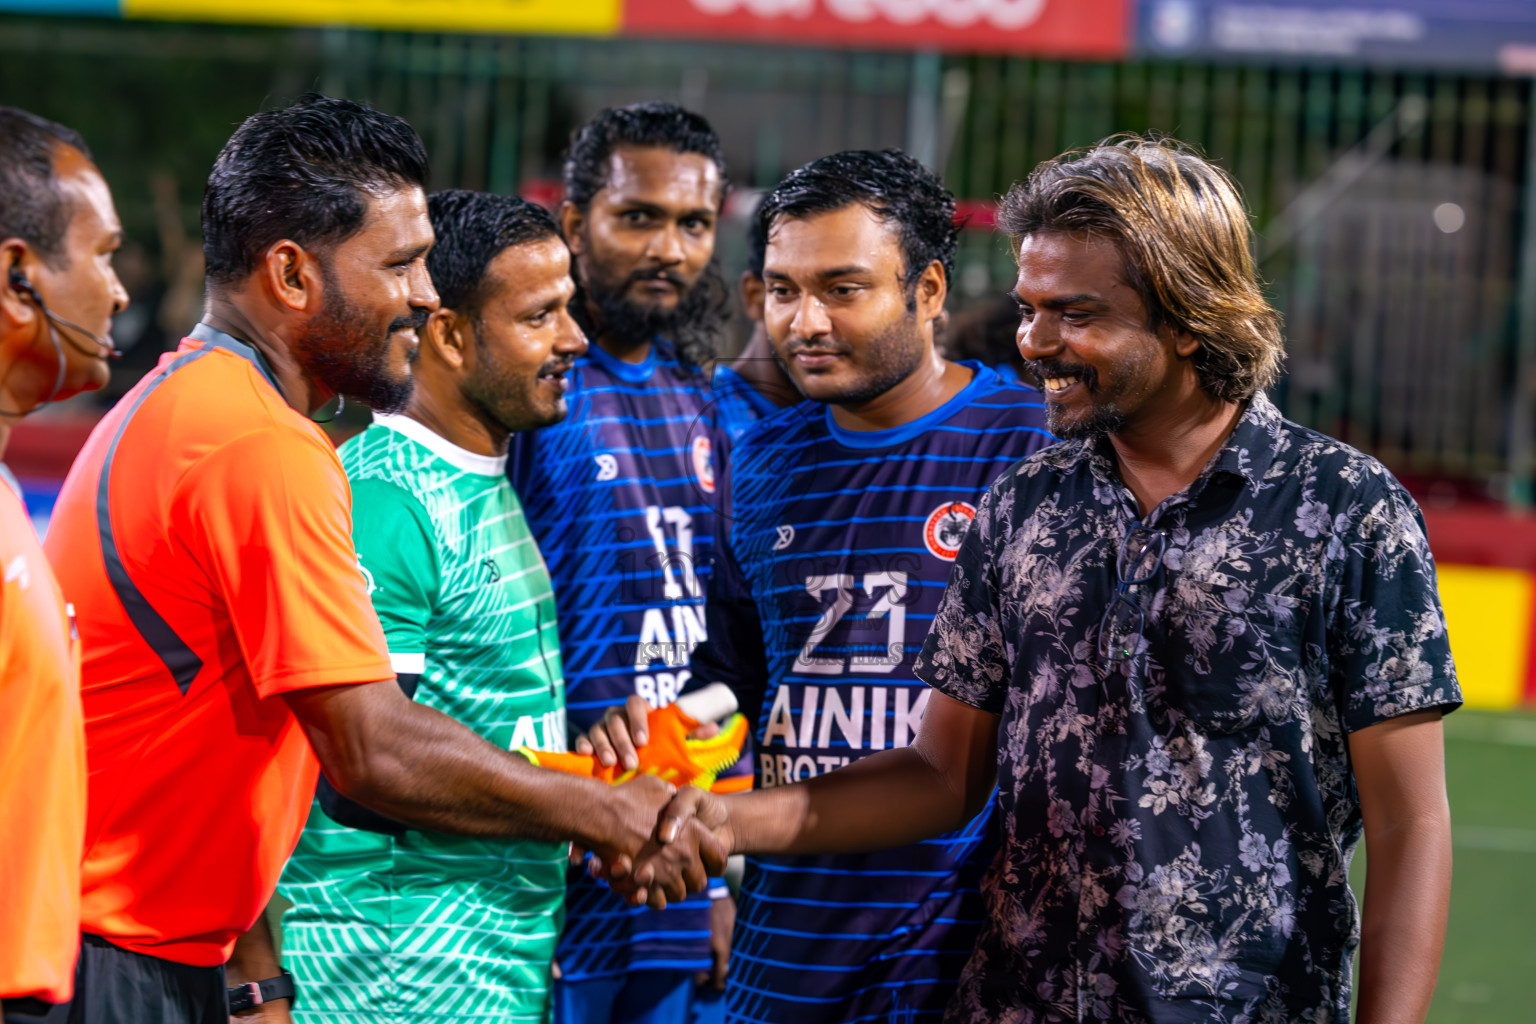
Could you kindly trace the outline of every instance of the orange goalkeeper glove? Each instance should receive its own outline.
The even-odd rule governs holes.
[[[723,684],[714,684],[647,714],[649,742],[636,750],[639,767],[629,771],[618,765],[604,767],[594,755],[541,751],[521,746],[517,751],[538,766],[619,784],[639,775],[655,775],[678,786],[692,785],[718,792],[737,792],[751,787],[751,775],[720,780],[716,777],[738,761],[749,730],[745,717],[734,712],[736,700]],[[729,714],[717,735],[703,739],[690,739],[687,735],[703,724]]]

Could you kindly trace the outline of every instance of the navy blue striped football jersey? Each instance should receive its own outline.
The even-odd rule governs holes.
[[[643,363],[625,363],[593,344],[568,375],[568,416],[562,423],[512,437],[508,472],[549,569],[555,591],[568,720],[575,733],[586,732],[610,708],[636,693],[660,708],[692,687],[691,651],[705,636],[704,597],[715,527],[715,425],[707,384],[701,373],[680,365],[670,344],[657,339]],[[696,894],[662,912],[628,907],[605,887],[573,869],[567,903],[567,923],[556,955],[565,979],[579,981],[647,969],[708,970],[708,895]]]
[[[931,692],[911,671],[939,603],[954,559],[983,492],[1012,464],[1051,442],[1039,393],[970,362],[974,379],[942,407],[902,427],[861,433],[838,427],[828,406],[808,402],[783,410],[746,431],[733,448],[723,487],[722,529],[707,615],[710,640],[694,654],[699,678],[729,683],[754,721],[755,785],[766,788],[814,777],[878,750],[910,744]],[[979,883],[998,846],[991,800],[986,811],[959,830],[924,843],[866,855],[750,857],[740,898],[727,993],[728,1020],[735,1022],[937,1021],[969,956],[983,917]]]
[[[722,363],[715,367],[711,388],[716,416],[720,427],[733,443],[749,427],[760,420],[777,412],[780,407],[757,390],[756,386],[731,367]]]

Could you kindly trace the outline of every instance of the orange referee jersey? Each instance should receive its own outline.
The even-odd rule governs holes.
[[[317,426],[287,405],[256,350],[203,324],[121,400],[93,431],[61,490],[44,546],[79,622],[89,788],[80,927],[125,948],[197,967],[222,964],[265,906],[306,819],[318,774],[317,760],[282,694],[303,688],[393,679],[385,642],[351,543],[350,489],[332,446]]]
[[[78,648],[60,591],[38,542],[22,501],[6,480],[0,480],[0,998],[36,997],[55,1003],[70,999],[79,937],[80,860],[85,822],[86,768],[80,704]]]

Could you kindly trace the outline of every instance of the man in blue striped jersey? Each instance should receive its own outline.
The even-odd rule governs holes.
[[[549,566],[556,593],[569,723],[581,731],[633,695],[661,707],[692,686],[691,651],[705,636],[703,553],[715,533],[715,425],[702,365],[711,358],[728,293],[712,262],[717,220],[727,186],[721,143],[704,118],[668,103],[648,103],[603,111],[574,134],[564,170],[566,197],[560,213],[580,290],[571,307],[593,344],[571,371],[565,422],[513,438],[508,472]],[[681,1023],[694,1003],[696,974],[709,973],[723,986],[731,903],[723,883],[660,912],[633,908],[584,875],[575,874],[569,888],[566,929],[557,951],[556,1024]],[[710,941],[715,916],[721,936]]]
[[[694,670],[703,679],[731,684],[754,720],[756,786],[767,789],[823,774],[872,752],[910,744],[929,696],[911,669],[981,495],[1005,468],[1050,443],[1040,394],[979,364],[948,362],[935,351],[934,326],[943,313],[957,241],[953,198],[936,177],[907,155],[890,150],[839,153],[794,171],[765,199],[758,215],[767,240],[765,321],[776,356],[807,400],[762,421],[741,435],[722,481],[722,523],[708,611],[709,641],[696,652]],[[954,990],[985,916],[979,884],[999,845],[992,801],[963,828],[928,842],[872,854],[749,857],[738,909],[726,1017],[733,1022],[937,1021]],[[620,732],[621,716],[610,716],[609,730]]]

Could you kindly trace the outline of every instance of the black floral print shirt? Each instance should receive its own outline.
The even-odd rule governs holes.
[[[999,716],[999,803],[1006,842],[984,885],[990,916],[946,1019],[971,1024],[1040,1024],[1061,1021],[1257,1024],[1348,1022],[1351,957],[1358,941],[1358,916],[1346,869],[1363,827],[1349,759],[1348,734],[1409,711],[1458,706],[1461,700],[1421,518],[1412,499],[1379,462],[1285,419],[1262,393],[1249,403],[1231,437],[1195,482],[1151,511],[1144,526],[1165,536],[1161,569],[1126,593],[1144,609],[1144,627],[1117,638],[1131,653],[1113,662],[1100,655],[1098,631],[1117,584],[1117,554],[1139,513],[1104,440],[1063,442],[1023,460],[993,485],[975,518],[914,671],[940,692]]]

